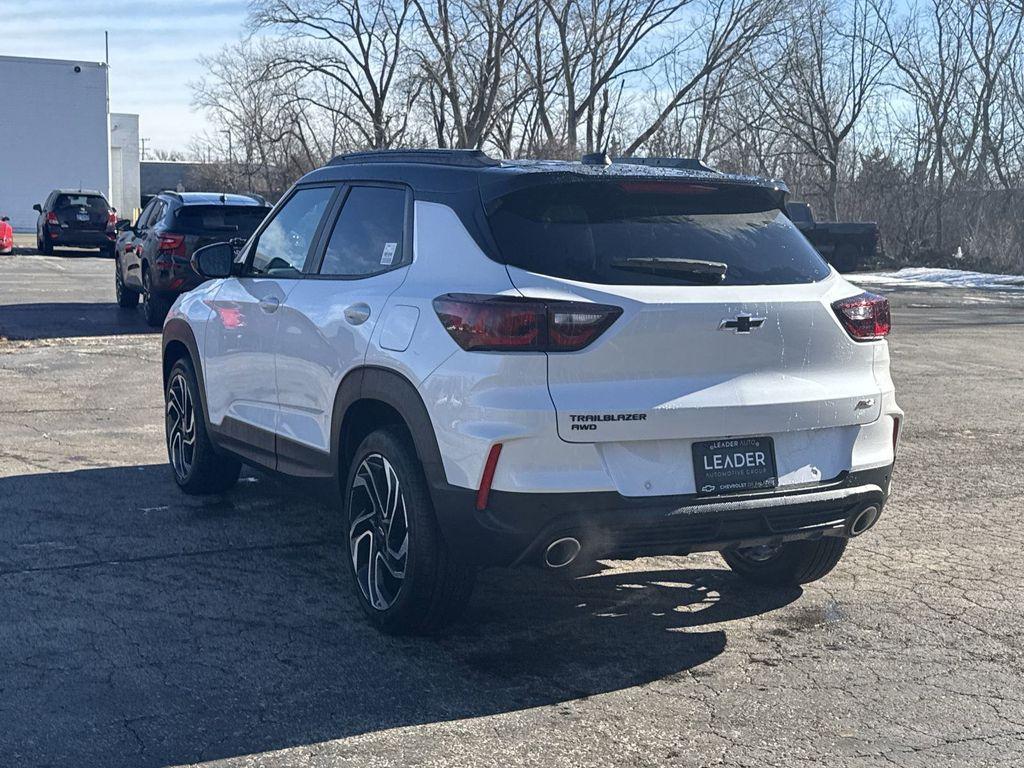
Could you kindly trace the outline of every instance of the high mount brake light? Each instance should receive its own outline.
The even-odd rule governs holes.
[[[702,195],[717,192],[720,188],[710,185],[687,183],[682,183],[671,181],[630,180],[619,182],[618,187],[626,193],[643,194],[696,195]]]
[[[887,298],[871,293],[865,292],[855,296],[837,301],[831,305],[841,323],[851,337],[858,341],[874,340],[883,338],[889,334],[891,327],[890,306]]]
[[[446,294],[434,300],[433,305],[442,324],[459,346],[468,351],[525,351],[564,352],[582,350],[601,335],[623,313],[620,307],[582,302],[468,294]]]

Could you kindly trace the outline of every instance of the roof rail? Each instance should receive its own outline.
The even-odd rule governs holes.
[[[501,161],[490,157],[481,150],[475,149],[405,149],[364,151],[340,155],[332,159],[328,165],[337,165],[361,163],[414,163],[459,166],[466,167],[491,167],[499,165]]]
[[[613,159],[613,164],[627,164],[687,170],[692,170],[715,173],[720,173],[717,169],[707,165],[701,160],[697,158],[667,157],[618,157]]]
[[[162,194],[169,195],[173,196],[182,201],[182,197],[179,192],[175,190],[166,189],[161,191],[157,194]]]

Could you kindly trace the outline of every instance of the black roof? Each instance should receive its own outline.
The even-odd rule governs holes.
[[[602,178],[647,178],[713,181],[718,184],[737,185],[762,188],[776,193],[781,200],[789,191],[783,181],[752,176],[723,173],[690,158],[618,158],[608,165],[552,160],[501,160],[492,158],[479,150],[413,149],[359,152],[336,157],[327,165],[304,176],[299,183],[355,180],[405,183],[425,198],[442,198],[476,189],[485,197],[492,197],[523,185],[535,183],[543,176],[565,181]]]

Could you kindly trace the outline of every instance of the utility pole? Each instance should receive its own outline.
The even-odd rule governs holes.
[[[147,138],[140,137],[140,160],[146,160],[146,142],[151,141]]]
[[[228,162],[230,166],[233,162],[233,153],[232,138],[230,128],[219,131],[227,136],[228,146]]]

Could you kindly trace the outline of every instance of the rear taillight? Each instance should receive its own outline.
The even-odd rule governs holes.
[[[117,216],[115,211],[111,210],[108,214],[108,218],[107,222],[109,227],[115,227],[117,223]]]
[[[47,224],[54,225],[59,225],[60,223],[58,217],[56,213],[52,211],[47,213],[46,220]]]
[[[179,234],[165,233],[159,237],[158,251],[162,254],[167,255],[185,257],[185,252],[184,235]]]
[[[623,313],[619,307],[581,302],[467,294],[448,294],[433,300],[434,308],[442,324],[459,346],[468,351],[523,351],[568,352],[583,349],[601,335]]]
[[[887,299],[878,295],[866,292],[855,296],[837,301],[831,305],[841,323],[852,338],[859,341],[881,339],[888,335],[891,327],[890,306]]]

